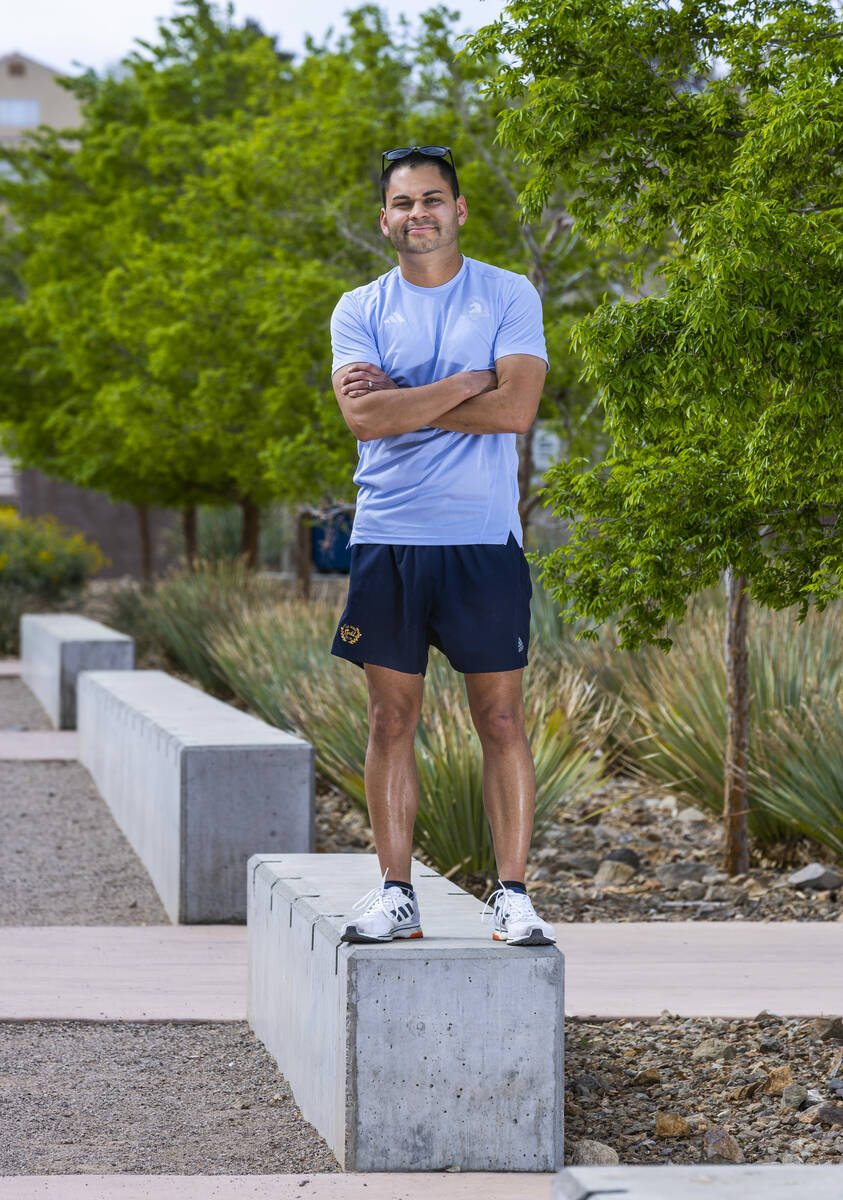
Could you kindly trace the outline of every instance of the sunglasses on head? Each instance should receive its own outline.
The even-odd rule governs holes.
[[[443,146],[415,146],[396,148],[382,153],[382,173],[387,170],[387,165],[416,153],[433,158],[444,158],[449,161],[452,169],[456,170],[451,148]]]

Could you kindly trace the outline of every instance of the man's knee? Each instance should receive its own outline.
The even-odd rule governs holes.
[[[523,707],[501,704],[485,706],[473,714],[474,724],[481,741],[485,748],[500,750],[507,750],[522,743],[525,736]]]
[[[413,738],[420,715],[417,703],[397,698],[378,697],[369,701],[369,724],[370,740],[378,745],[388,745]]]

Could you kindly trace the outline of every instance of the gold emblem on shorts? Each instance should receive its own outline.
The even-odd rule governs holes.
[[[354,645],[362,636],[360,629],[355,626],[350,624],[343,624],[340,628],[340,636],[344,642]]]

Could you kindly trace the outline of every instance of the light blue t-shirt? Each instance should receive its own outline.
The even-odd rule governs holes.
[[[466,370],[493,369],[497,359],[512,354],[529,354],[547,361],[540,296],[527,277],[465,257],[459,273],[439,287],[419,287],[406,281],[397,267],[368,284],[342,295],[331,317],[333,371],[353,362],[369,362],[378,366],[402,388],[425,385]],[[359,463],[354,478],[359,490],[351,543],[426,545],[505,544],[511,531],[522,543],[518,505],[516,434],[466,434],[425,427],[416,431],[358,443]],[[401,391],[387,393],[401,404]]]
[[[373,362],[402,388],[412,388],[465,371],[493,371],[497,360],[508,354],[531,354],[547,362],[539,294],[527,277],[466,257],[453,279],[436,288],[421,288],[407,282],[397,268],[339,298],[330,325],[334,354],[333,372],[352,362]],[[426,426],[412,433],[399,433],[358,443],[359,464],[353,480],[359,487],[351,544],[378,542],[400,546],[460,546],[480,544],[504,545],[512,532],[521,545],[521,524],[518,512],[518,462],[514,433],[455,433]],[[395,403],[401,404],[401,391],[394,391]]]

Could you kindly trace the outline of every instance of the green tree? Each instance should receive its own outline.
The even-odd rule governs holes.
[[[522,196],[527,212],[537,212],[561,175],[574,181],[578,194],[570,209],[584,236],[634,254],[642,245],[663,248],[653,295],[601,306],[574,334],[601,395],[612,447],[599,465],[559,464],[551,471],[548,495],[558,514],[570,520],[570,540],[544,559],[543,576],[568,618],[584,617],[597,626],[617,614],[622,645],[633,647],[645,640],[668,646],[668,622],[682,619],[688,596],[726,576],[729,715],[724,787],[724,863],[733,873],[747,869],[746,774],[749,704],[746,671],[746,596],[772,607],[824,605],[841,591],[841,458],[839,422],[842,351],[840,298],[843,281],[843,189],[841,183],[843,28],[837,3],[689,0],[678,7],[649,0],[543,2],[512,4],[498,23],[477,35],[475,53],[506,43],[513,57],[499,71],[492,90],[509,105],[500,122],[500,136],[536,168]]]
[[[288,59],[252,25],[239,30],[210,4],[193,0],[159,30],[159,41],[129,54],[119,80],[88,74],[68,84],[83,101],[84,125],[68,137],[42,129],[25,148],[5,154],[15,171],[2,190],[15,222],[3,248],[9,286],[0,307],[2,415],[9,449],[24,463],[134,503],[182,506],[189,515],[196,503],[240,503],[244,513],[243,549],[254,560],[259,506],[274,498],[322,493],[339,454],[350,460],[349,440],[326,393],[327,361],[323,335],[332,298],[343,286],[301,241],[248,219],[249,179],[219,176],[226,146],[237,145],[287,101],[295,84]],[[271,442],[288,469],[270,480],[260,457]],[[239,193],[247,202],[229,206],[226,199]]]

